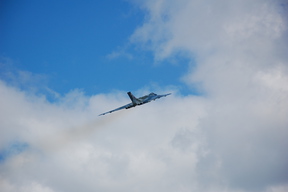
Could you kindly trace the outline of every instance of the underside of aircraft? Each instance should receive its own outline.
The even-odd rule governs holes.
[[[165,97],[171,94],[171,93],[166,94],[162,95],[158,95],[154,93],[153,92],[147,95],[137,98],[130,92],[127,92],[128,95],[132,102],[123,106],[107,112],[100,114],[99,116],[114,112],[120,110],[124,109],[128,109],[136,106],[139,105],[145,104],[154,100],[158,99],[162,97]]]

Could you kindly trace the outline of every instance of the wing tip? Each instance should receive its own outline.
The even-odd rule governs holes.
[[[102,116],[108,114],[106,113],[101,113],[103,114],[99,114],[98,116]]]

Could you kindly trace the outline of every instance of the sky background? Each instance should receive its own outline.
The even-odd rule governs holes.
[[[97,191],[146,191],[215,192],[219,191],[236,192],[284,192],[288,191],[288,54],[288,29],[287,0],[232,0],[187,0],[171,1],[167,0],[83,1],[8,1],[2,0],[0,7],[0,190],[6,192],[26,191],[32,192]],[[161,94],[172,92],[169,96],[143,106],[98,117],[99,114],[129,103],[126,91],[132,91],[135,96],[141,96],[152,91]]]
[[[183,66],[189,62],[184,58],[178,61],[166,61],[167,65],[162,62],[158,62],[153,59],[153,52],[145,51],[141,50],[141,45],[134,44],[131,40],[131,36],[136,28],[140,26],[144,21],[144,12],[134,4],[127,1],[88,1],[84,2],[76,1],[30,1],[26,2],[20,1],[2,1],[1,10],[1,57],[13,59],[13,67],[23,71],[44,76],[48,87],[63,95],[73,89],[78,88],[90,95],[117,90],[129,90],[134,91],[142,87],[154,84],[158,86],[174,85],[179,87],[183,86],[179,77],[184,74],[187,69]],[[186,89],[182,90],[187,93]]]

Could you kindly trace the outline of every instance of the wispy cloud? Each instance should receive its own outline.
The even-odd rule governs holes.
[[[124,50],[116,50],[118,51],[114,51],[106,56],[108,59],[116,59],[122,57],[126,58],[130,60],[133,59],[133,55]]]

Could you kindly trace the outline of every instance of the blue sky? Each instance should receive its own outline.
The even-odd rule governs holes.
[[[77,1],[30,1],[2,1],[1,6],[2,8],[0,22],[1,29],[0,34],[0,42],[1,40],[0,53],[1,57],[8,58],[13,61],[13,69],[30,72],[34,74],[45,76],[47,86],[51,89],[63,95],[73,89],[80,89],[89,95],[110,92],[114,90],[129,91],[133,91],[153,85],[160,87],[171,86],[175,86],[184,93],[188,93],[187,89],[181,81],[181,76],[184,75],[188,68],[188,60],[185,58],[174,59],[174,61],[154,61],[154,56],[152,52],[129,40],[134,31],[143,24],[145,18],[143,10],[128,1],[87,1],[83,2]]]

